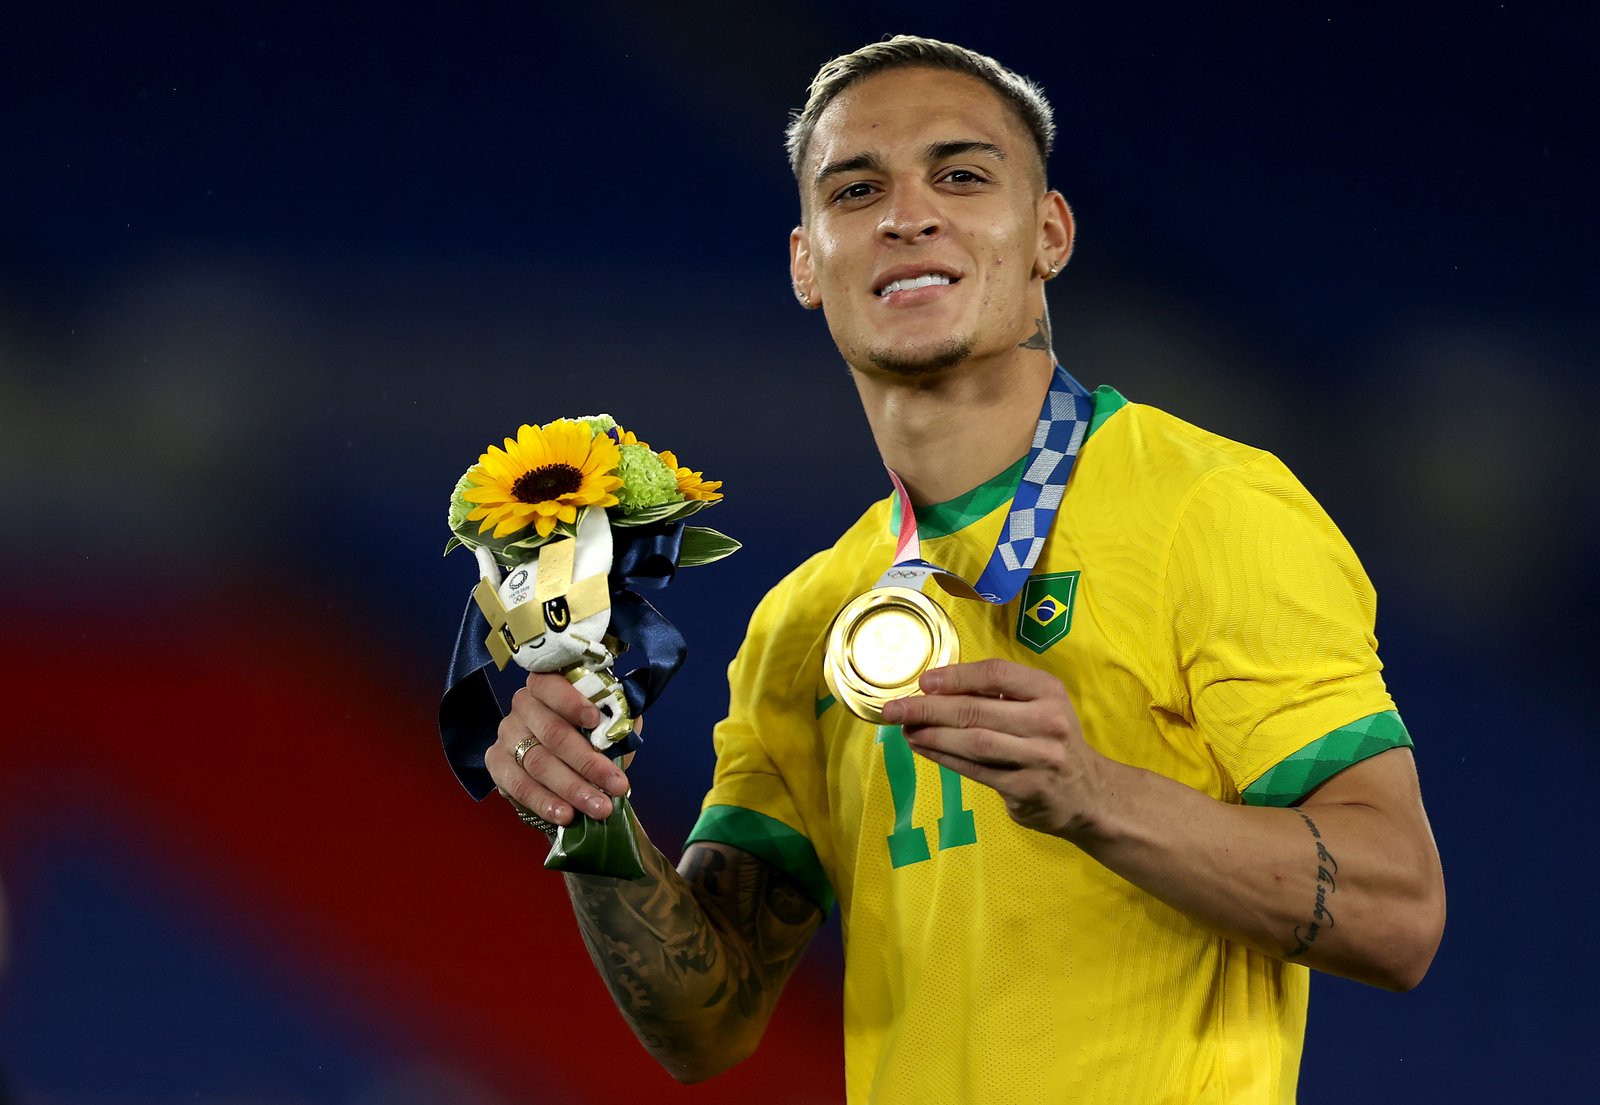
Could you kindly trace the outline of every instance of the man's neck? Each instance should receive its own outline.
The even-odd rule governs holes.
[[[890,378],[877,373],[853,372],[871,429],[884,462],[898,474],[916,506],[948,501],[997,475],[1028,452],[1054,366],[1048,351],[1021,350],[1000,359],[972,360],[927,378]]]

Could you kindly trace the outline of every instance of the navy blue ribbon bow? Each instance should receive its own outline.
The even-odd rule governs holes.
[[[681,632],[637,592],[663,588],[676,572],[684,525],[677,522],[637,527],[613,527],[613,566],[608,578],[612,610],[610,633],[625,646],[618,662],[630,665],[620,677],[631,713],[637,718],[653,703],[682,664],[687,646]],[[496,789],[483,758],[496,739],[503,712],[490,677],[495,668],[484,642],[489,626],[474,601],[469,597],[451,660],[445,691],[439,705],[439,729],[446,757],[459,782],[479,801]],[[636,733],[606,752],[614,758],[638,748],[640,741]]]

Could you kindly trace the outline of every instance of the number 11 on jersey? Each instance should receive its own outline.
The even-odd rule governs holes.
[[[894,827],[887,839],[892,867],[897,868],[928,860],[931,856],[925,829],[912,824],[917,786],[915,756],[906,741],[900,726],[878,726],[877,742],[882,749],[894,813]],[[961,775],[942,765],[938,765],[941,788],[941,815],[937,821],[940,851],[977,842],[973,812],[962,807]]]

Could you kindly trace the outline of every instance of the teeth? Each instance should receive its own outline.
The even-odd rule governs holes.
[[[948,285],[952,283],[949,277],[937,274],[925,274],[916,277],[897,280],[887,285],[879,292],[879,296],[886,296],[895,292],[916,289],[936,285]]]

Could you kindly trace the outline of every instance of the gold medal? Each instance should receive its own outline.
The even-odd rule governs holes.
[[[922,672],[958,661],[960,642],[949,614],[921,592],[895,585],[871,589],[848,603],[834,621],[829,633],[824,662],[824,678],[832,694],[857,717],[881,725],[883,706],[890,700],[920,693],[918,681]]]

